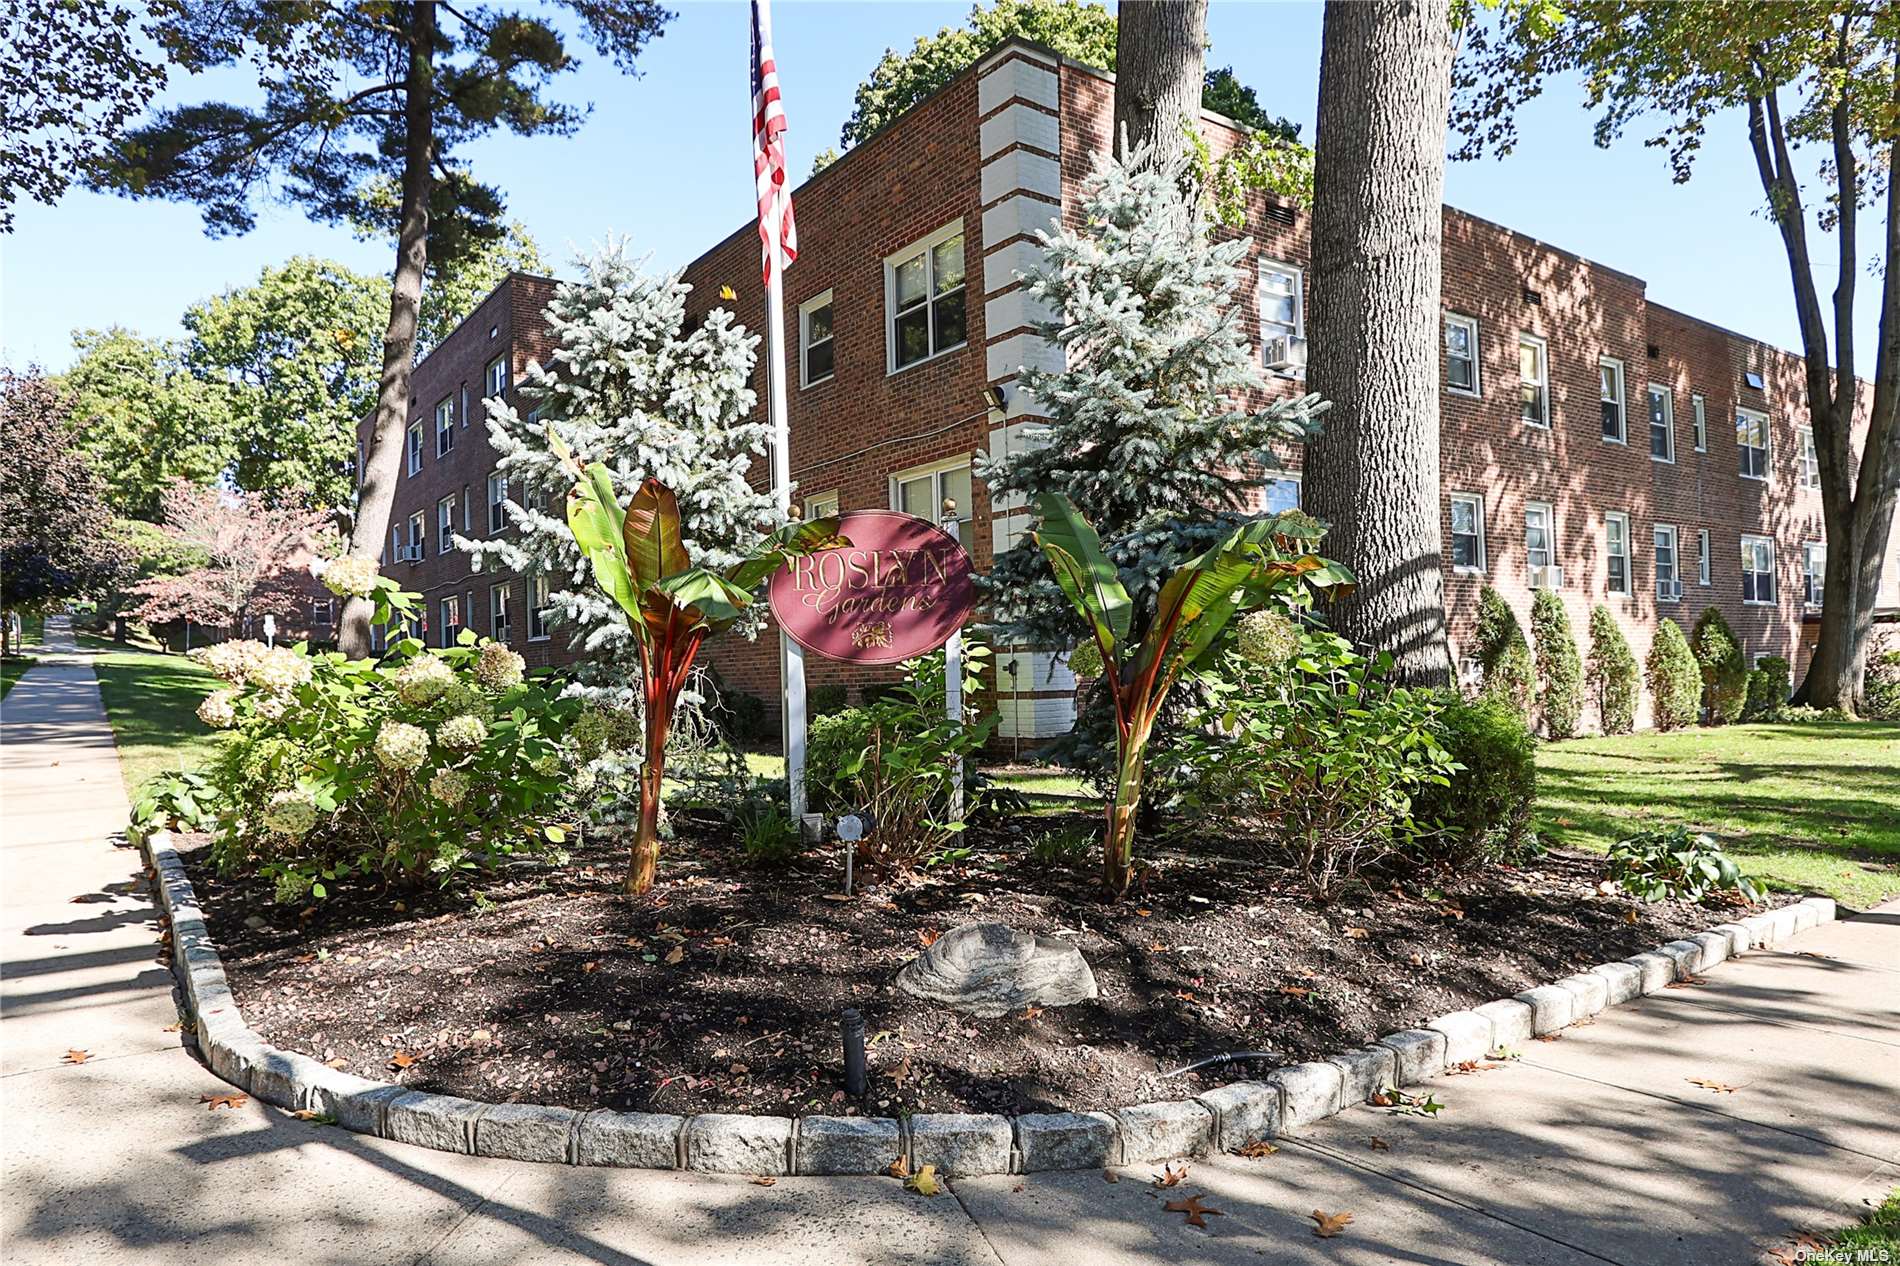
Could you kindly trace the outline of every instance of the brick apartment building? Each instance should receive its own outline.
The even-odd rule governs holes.
[[[1455,660],[1470,674],[1478,590],[1490,582],[1525,619],[1536,587],[1559,591],[1581,640],[1593,604],[1609,604],[1641,659],[1662,617],[1689,626],[1707,605],[1721,607],[1751,656],[1784,655],[1804,671],[1819,597],[1821,512],[1800,358],[1647,300],[1642,280],[1448,207],[1445,211],[1442,506],[1446,594]],[[802,254],[785,273],[792,472],[806,513],[892,507],[935,518],[945,497],[955,499],[978,568],[1019,539],[1029,520],[1026,505],[990,500],[970,472],[972,455],[1021,445],[1038,407],[1013,386],[1019,367],[1060,356],[1030,329],[1038,314],[1017,278],[1039,259],[1036,230],[1078,221],[1081,184],[1108,140],[1113,78],[1023,42],[1008,42],[797,190]],[[509,641],[538,665],[566,660],[565,634],[546,626],[544,582],[498,572],[474,573],[447,533],[478,537],[506,529],[479,399],[512,390],[527,365],[552,350],[541,314],[553,282],[514,274],[416,369],[404,469],[385,565],[427,600],[429,641],[450,642],[462,626]],[[1301,211],[1256,195],[1247,220],[1250,334],[1287,392],[1300,390],[1308,227]],[[1031,739],[1065,731],[1073,717],[1073,680],[1053,654],[998,653],[995,692],[1004,738]],[[756,227],[748,222],[685,269],[696,316],[730,285],[734,310],[756,328],[764,319]],[[708,647],[725,681],[777,704],[776,654],[770,638]],[[810,658],[809,680],[857,689],[880,674]],[[1298,454],[1266,494],[1273,509],[1299,503]],[[1239,137],[1224,119],[1209,114],[1203,128],[1217,152]],[[1882,607],[1900,606],[1900,556],[1883,577]]]

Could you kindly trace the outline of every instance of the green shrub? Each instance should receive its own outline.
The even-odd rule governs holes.
[[[1900,721],[1900,650],[1889,650],[1870,655],[1866,673],[1864,689],[1866,716],[1873,720]]]
[[[1539,590],[1533,600],[1531,621],[1535,650],[1538,704],[1545,733],[1554,740],[1575,736],[1582,709],[1581,664],[1563,600],[1555,591]]]
[[[1740,873],[1740,869],[1707,834],[1691,834],[1687,828],[1680,825],[1644,831],[1611,847],[1609,855],[1609,873],[1624,889],[1648,902],[1669,899],[1703,902],[1718,891],[1733,891],[1749,901],[1760,900],[1760,890]]]
[[[1694,724],[1698,718],[1702,687],[1699,665],[1680,627],[1674,620],[1666,618],[1660,621],[1647,661],[1646,669],[1647,681],[1653,704],[1655,725],[1660,730],[1670,730]]]
[[[203,830],[216,822],[217,788],[203,774],[185,770],[158,775],[146,781],[132,807],[129,835],[135,842],[160,829]]]
[[[846,768],[865,747],[872,723],[868,711],[861,707],[813,717],[808,727],[806,743],[806,772],[808,801],[812,811],[832,815],[848,812],[857,807],[850,799],[854,780],[845,773]]]
[[[1606,606],[1599,604],[1592,611],[1589,627],[1591,641],[1586,680],[1597,709],[1600,728],[1604,734],[1623,734],[1632,731],[1640,697],[1640,670],[1629,644],[1613,614]]]
[[[1416,822],[1436,828],[1417,834],[1408,851],[1425,862],[1459,871],[1493,860],[1512,860],[1522,855],[1528,840],[1536,789],[1535,739],[1523,719],[1500,699],[1466,700],[1454,691],[1440,692],[1435,728],[1440,744],[1458,768],[1444,785],[1428,781],[1413,795],[1412,814]]]
[[[810,715],[815,717],[832,715],[845,711],[848,701],[848,687],[843,683],[826,683],[812,688],[808,693],[808,710]]]
[[[721,734],[733,745],[748,746],[777,738],[769,721],[767,703],[761,697],[726,685],[715,671],[708,670],[705,697],[701,710],[712,718]]]
[[[1480,594],[1477,631],[1479,658],[1483,673],[1482,694],[1501,700],[1523,717],[1529,720],[1534,695],[1536,668],[1529,646],[1514,612],[1496,590],[1486,584]]]
[[[1306,628],[1293,659],[1263,663],[1233,652],[1201,684],[1205,697],[1159,762],[1163,775],[1179,791],[1179,809],[1229,828],[1244,824],[1262,837],[1270,853],[1296,869],[1313,895],[1326,898],[1360,868],[1410,843],[1423,828],[1414,818],[1414,796],[1427,786],[1446,783],[1457,767],[1438,740],[1438,693],[1397,687],[1387,679],[1393,657],[1385,653],[1369,660],[1338,635]]]
[[[802,851],[802,839],[799,827],[782,803],[782,797],[753,794],[740,800],[731,814],[731,822],[738,835],[748,864],[763,867],[784,866]]]
[[[1777,712],[1786,707],[1791,693],[1790,666],[1786,659],[1778,656],[1764,656],[1747,675],[1746,697],[1742,711],[1742,719],[1752,721],[1769,719]]]
[[[1719,609],[1712,606],[1704,610],[1694,626],[1691,643],[1703,685],[1703,693],[1710,724],[1729,724],[1739,720],[1745,705],[1748,667],[1741,645]]]
[[[1036,833],[1031,839],[1029,857],[1039,865],[1072,868],[1077,867],[1090,857],[1099,840],[1099,830],[1095,828],[1069,825],[1047,828]]]

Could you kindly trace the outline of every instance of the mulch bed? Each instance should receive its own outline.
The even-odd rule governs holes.
[[[260,884],[216,876],[187,838],[184,851],[246,1021],[271,1042],[365,1076],[471,1099],[664,1112],[743,1111],[783,1114],[1090,1110],[1186,1095],[1270,1068],[1248,1064],[1169,1078],[1163,1072],[1222,1051],[1275,1051],[1285,1063],[1321,1056],[1707,928],[1741,911],[1633,901],[1600,891],[1602,857],[1561,852],[1440,891],[1418,881],[1376,881],[1325,907],[1310,903],[1290,877],[1238,841],[1196,852],[1150,851],[1143,886],[1118,906],[1098,900],[1092,857],[1072,869],[1029,859],[1021,835],[1002,828],[967,832],[971,859],[872,882],[845,902],[836,848],[780,870],[748,869],[732,843],[708,833],[668,842],[655,892],[635,903],[619,892],[626,859],[619,840],[604,836],[577,848],[568,868],[526,870],[467,894],[340,892],[311,908],[275,907]],[[978,919],[1069,938],[1092,964],[1102,996],[1094,1002],[991,1020],[973,1019],[898,992],[893,976],[936,933]],[[870,1043],[870,1090],[862,1103],[845,1100],[837,1016],[846,1005],[862,1010]]]

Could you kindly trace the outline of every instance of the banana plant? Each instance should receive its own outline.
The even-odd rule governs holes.
[[[683,542],[681,516],[675,494],[656,479],[647,479],[622,510],[607,466],[597,462],[582,467],[556,440],[556,451],[575,481],[567,500],[567,521],[578,545],[589,559],[597,584],[627,615],[639,648],[644,704],[644,754],[639,786],[640,806],[626,886],[629,895],[644,895],[654,884],[660,847],[659,820],[667,741],[678,699],[704,639],[728,629],[745,614],[762,582],[789,559],[848,544],[838,533],[836,517],[789,524],[763,540],[750,556],[721,573],[693,565]]]
[[[1059,587],[1088,624],[1102,663],[1105,684],[1114,706],[1117,731],[1117,770],[1104,841],[1104,884],[1114,897],[1124,894],[1132,881],[1134,838],[1147,746],[1166,696],[1182,674],[1207,661],[1234,616],[1274,601],[1310,604],[1312,590],[1343,594],[1353,586],[1349,570],[1312,553],[1324,530],[1318,522],[1297,512],[1245,523],[1217,545],[1181,564],[1162,585],[1153,613],[1139,637],[1132,636],[1135,606],[1094,530],[1064,495],[1046,492],[1036,499],[1041,522],[1032,537],[1046,556]]]

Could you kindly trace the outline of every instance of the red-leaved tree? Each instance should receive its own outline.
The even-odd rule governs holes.
[[[183,620],[240,633],[246,617],[256,619],[268,614],[285,619],[298,614],[309,590],[309,563],[326,551],[334,532],[328,514],[295,504],[276,504],[256,493],[236,493],[179,481],[168,489],[163,500],[165,530],[181,544],[205,555],[205,564],[184,574],[154,578],[133,589],[145,599],[131,614],[151,624]]]

